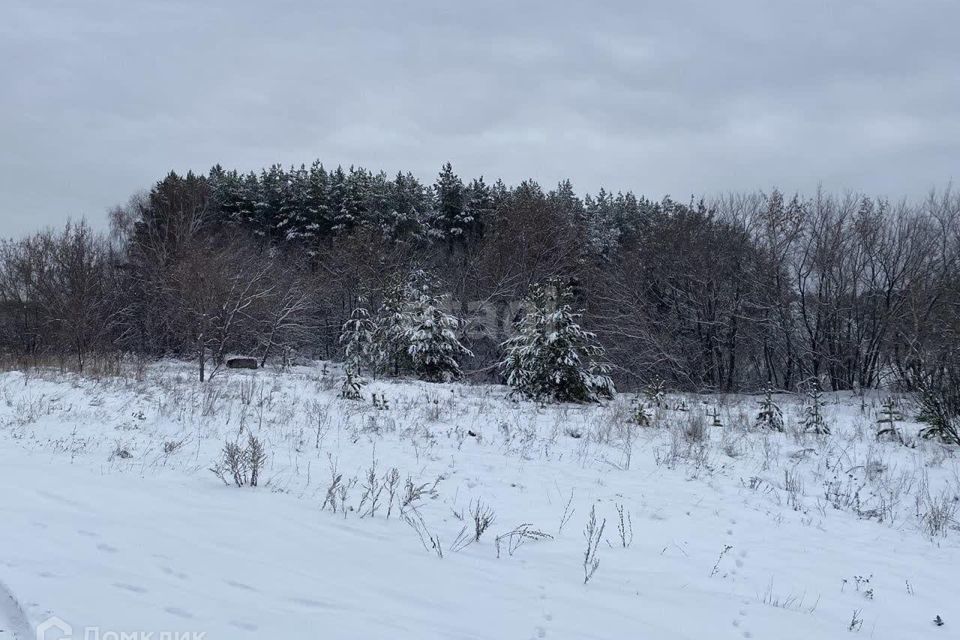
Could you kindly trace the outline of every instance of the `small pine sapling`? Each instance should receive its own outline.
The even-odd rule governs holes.
[[[366,382],[360,375],[351,369],[346,370],[345,378],[341,387],[340,397],[344,399],[358,401],[363,399],[362,390]]]
[[[818,380],[813,380],[809,390],[806,395],[807,402],[804,411],[803,426],[806,431],[812,433],[819,435],[829,435],[830,429],[823,416],[822,410],[823,402]]]
[[[369,312],[365,307],[365,299],[361,296],[357,301],[357,305],[352,312],[350,318],[343,324],[339,340],[344,350],[345,368],[353,371],[359,376],[362,372],[363,368],[369,364],[371,360],[373,347],[374,325],[369,316]]]
[[[893,398],[889,398],[882,403],[881,416],[878,423],[877,439],[890,438],[895,439],[904,445],[904,440],[897,427],[897,422],[903,418],[897,410],[896,403]]]
[[[722,423],[720,419],[720,413],[718,407],[714,407],[711,413],[709,410],[707,415],[711,417],[711,426],[716,428],[722,427]]]
[[[765,390],[763,399],[760,402],[760,410],[757,416],[756,422],[756,426],[764,429],[782,432],[784,431],[784,424],[781,410],[774,400],[772,387],[768,385]]]
[[[345,358],[345,377],[340,394],[342,398],[352,400],[362,400],[362,389],[365,384],[362,374],[362,368],[370,363],[373,345],[374,326],[364,305],[365,300],[361,297],[347,322],[343,325],[339,341],[343,345]]]

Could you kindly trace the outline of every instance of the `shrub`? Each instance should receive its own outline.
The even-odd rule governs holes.
[[[645,403],[638,398],[633,401],[631,416],[631,421],[636,425],[642,427],[649,427],[651,424],[651,418]]]
[[[262,441],[249,433],[245,446],[233,441],[225,443],[221,458],[210,470],[227,485],[232,483],[238,487],[249,486],[254,487],[258,486],[260,475],[267,458]]]
[[[663,380],[659,378],[656,378],[645,388],[644,393],[651,406],[657,408],[664,408],[665,404],[665,384]]]
[[[474,526],[474,541],[479,541],[484,532],[492,525],[495,520],[495,512],[488,505],[484,505],[479,499],[471,508],[471,514]]]

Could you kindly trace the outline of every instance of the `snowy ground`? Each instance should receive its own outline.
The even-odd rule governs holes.
[[[148,369],[144,379],[93,380],[58,374],[0,373],[0,637],[33,638],[35,626],[54,616],[71,626],[74,638],[131,634],[205,634],[204,638],[463,638],[665,638],[941,638],[960,638],[960,531],[957,524],[960,466],[956,453],[934,443],[878,443],[873,435],[882,396],[826,395],[829,437],[799,433],[800,399],[779,396],[788,424],[784,434],[755,431],[756,397],[670,396],[650,428],[632,427],[629,395],[603,407],[546,406],[510,401],[504,388],[375,381],[362,402],[338,400],[339,376],[323,365],[286,372],[225,372],[201,387],[187,365],[163,364]],[[258,488],[227,486],[210,471],[226,440],[245,440],[249,431],[264,441],[269,460]],[[607,520],[597,551],[600,566],[585,585],[585,525],[594,507],[598,523]],[[400,478],[396,500],[382,490],[375,514],[363,494],[373,465],[377,484],[395,468]],[[494,524],[475,543],[470,512],[479,500],[495,512]],[[686,434],[716,409],[723,427],[708,427],[706,442]],[[517,546],[507,533],[523,523],[545,535]],[[336,513],[325,502],[333,475],[342,475]],[[400,507],[407,479],[424,494]],[[900,426],[908,437],[918,426],[905,420]],[[51,628],[46,640],[68,636]]]

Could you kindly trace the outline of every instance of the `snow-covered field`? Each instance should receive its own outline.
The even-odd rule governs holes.
[[[913,410],[904,398],[902,430],[914,448],[874,438],[883,393],[825,395],[829,436],[806,435],[798,429],[802,398],[779,396],[788,432],[774,433],[752,429],[758,397],[670,396],[646,429],[631,424],[631,395],[602,406],[544,406],[509,400],[506,388],[379,381],[368,385],[363,402],[338,399],[340,375],[331,364],[288,371],[225,372],[201,386],[188,365],[166,363],[148,368],[143,378],[90,380],[66,374],[0,373],[0,637],[33,638],[35,627],[54,616],[78,638],[152,637],[373,639],[678,638],[960,638],[960,531],[957,523],[960,471],[957,453],[930,441],[911,442]],[[250,432],[264,442],[267,459],[258,488],[228,486],[211,472],[226,441],[246,442]],[[585,528],[593,510],[597,520],[596,570],[585,584]],[[475,541],[475,511],[494,514],[492,525]],[[68,637],[63,628],[49,627],[46,639]]]

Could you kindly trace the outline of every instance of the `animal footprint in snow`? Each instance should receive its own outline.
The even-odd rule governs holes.
[[[308,598],[295,597],[289,599],[290,602],[314,609],[329,609],[327,610],[339,609],[340,607],[332,604]]]
[[[746,606],[745,606],[738,611],[739,616],[732,621],[732,626],[739,629],[743,626],[744,622],[744,618],[748,615],[748,610]],[[741,635],[745,638],[752,638],[752,633],[747,630],[742,630]]]
[[[142,594],[149,592],[146,588],[136,585],[124,583],[113,583],[113,587],[133,593]]]
[[[96,548],[101,552],[113,554],[118,552],[117,548],[105,543],[99,543]]]
[[[227,580],[226,583],[228,586],[245,591],[254,592],[258,591],[254,587],[237,581],[231,580]]]
[[[547,637],[547,628],[543,625],[537,625],[534,630],[535,630],[535,637],[541,639]],[[541,603],[546,604],[547,598],[546,590],[544,585],[538,585],[539,595],[539,599]],[[543,618],[544,623],[550,623],[553,619],[553,614],[548,611],[544,611]]]
[[[253,632],[257,631],[259,627],[255,624],[241,621],[230,621],[229,624],[234,627],[240,629],[244,631]]]
[[[185,573],[177,571],[169,567],[163,566],[165,567],[161,567],[161,571],[166,574],[181,580],[187,580],[189,576]]]
[[[187,619],[192,619],[193,615],[188,611],[178,607],[173,606],[169,606],[164,608],[165,612],[171,615]]]

